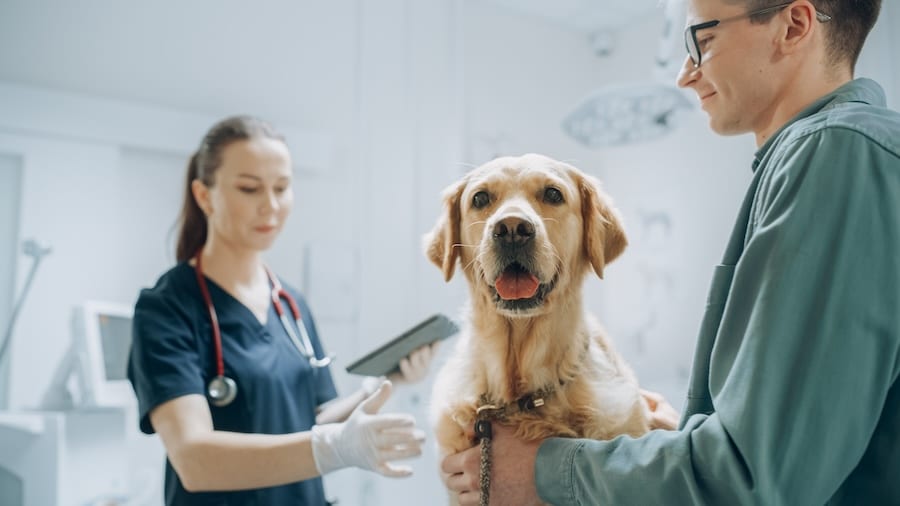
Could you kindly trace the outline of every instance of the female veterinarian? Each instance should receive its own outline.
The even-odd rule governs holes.
[[[229,504],[254,505],[325,505],[321,474],[353,465],[393,477],[410,475],[411,469],[390,462],[420,454],[423,435],[408,414],[377,414],[392,390],[390,381],[338,400],[328,364],[309,310],[302,296],[279,280],[264,264],[260,255],[273,244],[292,208],[291,158],[283,138],[264,122],[250,117],[233,117],[214,124],[189,162],[176,256],[179,263],[160,277],[154,288],[142,290],[135,308],[133,345],[127,373],[139,400],[141,431],[159,434],[167,451],[165,499],[167,505]],[[415,381],[423,377],[431,358],[431,348],[421,348],[404,360],[395,381]]]

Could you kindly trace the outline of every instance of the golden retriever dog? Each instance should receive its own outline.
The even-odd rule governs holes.
[[[620,434],[639,436],[650,429],[650,412],[635,377],[596,322],[583,308],[582,284],[590,271],[602,279],[605,266],[622,253],[627,241],[617,213],[595,179],[569,165],[541,155],[529,154],[518,157],[501,157],[476,168],[444,191],[444,211],[424,242],[427,257],[442,270],[446,281],[451,280],[458,262],[468,282],[469,299],[461,335],[447,362],[438,373],[433,387],[430,414],[440,452],[447,455],[475,445],[473,428],[478,407],[488,403],[504,411],[501,423],[516,427],[516,436],[529,440],[555,436],[608,439]]]

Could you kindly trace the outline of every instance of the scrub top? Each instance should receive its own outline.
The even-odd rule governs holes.
[[[282,434],[309,430],[315,422],[315,408],[337,396],[329,367],[314,369],[295,347],[271,304],[265,325],[261,324],[252,312],[213,281],[205,278],[219,320],[225,374],[238,384],[238,393],[233,402],[225,407],[209,406],[215,430],[264,434]],[[133,324],[133,341],[127,373],[138,399],[141,431],[150,435],[154,432],[149,415],[154,408],[177,397],[193,394],[206,395],[207,384],[216,374],[215,348],[210,320],[197,280],[194,267],[184,261],[166,272],[152,289],[142,289],[135,308]],[[185,490],[171,463],[166,460],[165,499],[167,505],[326,505],[321,477],[286,485],[252,490],[192,493]],[[301,295],[282,281],[283,285],[299,304],[302,320],[318,357],[325,357],[309,308]],[[285,311],[291,314],[286,300],[281,300]]]

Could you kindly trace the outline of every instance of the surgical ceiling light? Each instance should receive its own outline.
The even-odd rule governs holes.
[[[654,79],[641,83],[610,86],[595,91],[582,100],[562,122],[563,131],[576,141],[589,148],[626,145],[656,139],[673,130],[679,114],[694,107],[683,92],[674,86],[675,77],[683,59],[683,50],[678,47],[680,28],[684,21],[685,6],[682,0],[668,0],[666,4],[666,20],[653,73]],[[605,34],[603,51],[599,51],[596,36],[592,42],[595,52],[602,56],[611,52],[612,43],[609,39],[609,34]]]
[[[609,87],[596,91],[583,100],[563,121],[563,129],[571,137],[585,146],[593,148],[628,144],[652,140],[670,132],[675,125],[675,116],[681,110],[690,109],[691,105],[681,92],[672,86],[652,83],[645,83],[634,85]]]

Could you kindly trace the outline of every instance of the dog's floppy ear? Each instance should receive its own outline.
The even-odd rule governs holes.
[[[461,217],[460,204],[461,195],[466,185],[465,180],[452,184],[443,191],[444,211],[438,219],[432,230],[423,237],[423,244],[426,255],[432,263],[441,268],[444,275],[445,281],[450,281],[454,273],[456,262],[459,256],[460,238],[460,221]]]
[[[612,261],[621,254],[627,245],[627,241],[621,221],[617,211],[612,207],[610,198],[600,189],[599,181],[590,176],[579,174],[576,178],[582,198],[583,232],[583,242],[586,254],[596,274],[602,279],[604,266]]]

